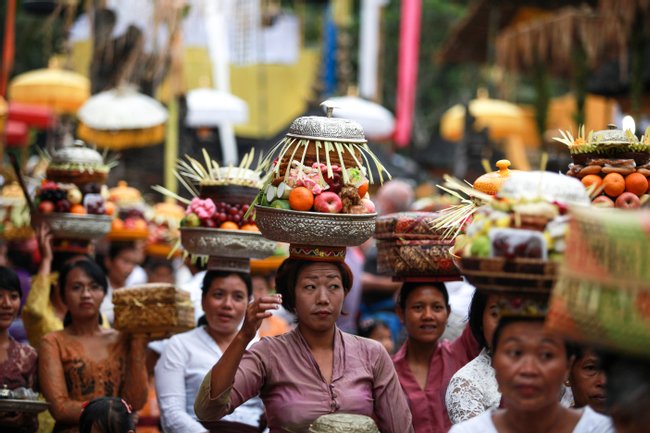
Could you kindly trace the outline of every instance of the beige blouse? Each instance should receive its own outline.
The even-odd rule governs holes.
[[[145,361],[145,344],[131,344],[127,336],[112,330],[104,331],[103,335],[96,338],[105,338],[108,345],[107,356],[100,358],[88,356],[87,349],[80,339],[70,334],[65,329],[45,335],[42,340],[39,350],[39,375],[44,396],[51,405],[50,410],[56,422],[54,432],[77,433],[79,420],[83,403],[98,397],[106,396],[121,397],[131,405],[135,411],[143,407],[147,399],[148,385]]]

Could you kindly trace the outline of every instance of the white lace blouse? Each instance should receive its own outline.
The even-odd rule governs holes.
[[[445,398],[448,414],[452,423],[456,424],[474,417],[490,409],[498,408],[501,397],[496,379],[494,370],[491,365],[491,359],[486,349],[483,349],[478,356],[456,372],[450,381],[447,389]]]
[[[494,370],[491,364],[491,359],[485,347],[479,355],[455,373],[450,381],[446,392],[445,401],[449,417],[453,425],[472,418],[488,410],[498,408],[501,400],[501,393],[499,392]],[[563,386],[560,402],[563,407],[573,407],[573,396],[571,389]]]

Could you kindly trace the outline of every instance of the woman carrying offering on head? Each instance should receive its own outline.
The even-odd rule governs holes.
[[[562,406],[559,397],[562,391],[563,383],[568,379],[572,358],[562,338],[544,332],[543,318],[517,317],[501,318],[494,334],[493,345],[493,363],[499,388],[502,393],[502,405],[505,409],[491,410],[462,423],[453,426],[449,433],[489,432],[494,433],[521,432],[553,433],[557,432],[578,433],[609,433],[614,431],[609,418],[597,413],[588,406],[581,410],[570,409]]]
[[[251,276],[247,274],[225,271],[209,271],[204,278],[202,289],[202,305],[205,315],[200,321],[200,326],[192,330],[172,337],[166,346],[155,368],[156,388],[160,407],[162,428],[168,433],[204,433],[207,429],[197,421],[193,406],[200,385],[206,374],[220,358],[238,333],[240,324],[244,318],[249,299],[252,294]],[[260,432],[260,419],[264,413],[264,408],[260,399],[256,397],[247,401],[212,428],[223,431],[229,428],[237,428],[242,432]]]
[[[450,312],[448,293],[443,283],[420,283],[406,282],[399,291],[398,314],[409,336],[402,347],[392,358],[402,387],[406,394],[413,417],[413,426],[416,433],[446,433],[451,425],[444,400],[447,386],[452,376],[462,367],[479,354],[480,349],[468,325],[458,339],[451,341],[439,341],[447,324]]]
[[[268,424],[271,433],[298,433],[307,431],[311,423],[321,415],[336,412],[366,415],[374,418],[383,433],[412,433],[411,415],[389,356],[380,343],[341,332],[334,324],[342,311],[343,301],[352,284],[352,276],[347,266],[342,261],[344,253],[328,255],[328,261],[317,261],[302,249],[298,252],[292,249],[292,257],[283,262],[276,277],[277,295],[260,297],[248,305],[244,324],[218,362],[206,376],[202,384],[194,406],[198,419],[205,423],[218,420],[258,393],[265,404]],[[295,330],[279,336],[265,338],[246,350],[262,321],[281,304],[289,311],[296,314],[298,324]]]
[[[0,265],[0,386],[5,385],[10,391],[20,387],[32,389],[36,386],[37,353],[31,346],[19,343],[9,335],[9,328],[19,313],[22,294],[18,277],[12,270]],[[0,430],[4,433],[32,433],[38,429],[38,423],[35,415],[18,412],[6,412],[0,411]]]
[[[113,329],[101,328],[99,308],[108,288],[106,278],[100,267],[87,259],[66,265],[61,271],[59,277],[59,287],[68,311],[64,320],[64,329],[44,336],[39,351],[39,375],[44,396],[50,404],[50,410],[56,422],[55,432],[78,432],[80,415],[84,402],[100,396],[121,397],[137,411],[143,406],[147,397],[147,374],[145,362],[146,339],[130,337]]]

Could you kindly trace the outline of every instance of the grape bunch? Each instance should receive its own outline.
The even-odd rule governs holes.
[[[105,214],[104,198],[100,194],[93,193],[84,195],[84,206],[89,214],[99,214],[97,215]]]
[[[230,204],[222,201],[215,204],[216,210],[215,214],[213,216],[212,220],[215,224],[215,228],[227,221],[231,221],[241,226],[245,224],[250,224],[254,223],[254,219],[251,214],[246,220],[244,217],[250,206],[247,204],[242,205],[240,204]]]

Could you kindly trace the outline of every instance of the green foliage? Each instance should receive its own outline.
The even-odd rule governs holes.
[[[46,67],[50,56],[63,51],[63,18],[32,15],[23,11],[21,1],[17,1],[15,27],[15,56],[13,68],[11,73],[11,77],[30,70]],[[0,2],[0,39],[4,45],[4,37],[7,2]]]

